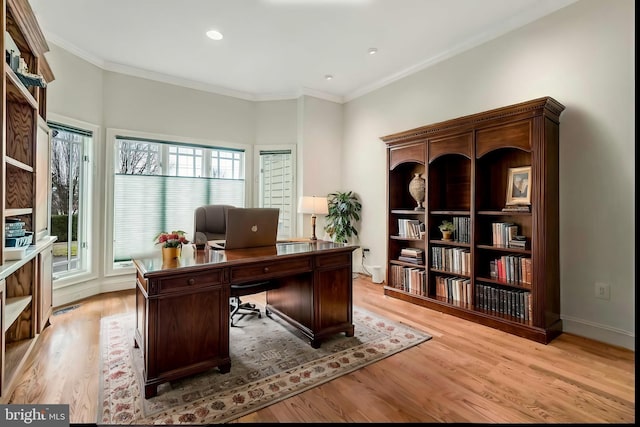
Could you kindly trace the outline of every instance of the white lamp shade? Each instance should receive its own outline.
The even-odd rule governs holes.
[[[328,205],[326,197],[308,196],[304,196],[299,199],[298,210],[299,213],[308,214],[328,214]]]

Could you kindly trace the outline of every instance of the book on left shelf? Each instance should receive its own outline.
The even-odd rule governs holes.
[[[400,237],[410,238],[413,239],[417,239],[421,237],[421,230],[424,231],[424,226],[419,220],[415,219],[398,219],[398,233]]]
[[[420,265],[424,264],[423,257],[423,249],[407,247],[401,249],[400,255],[398,259],[402,261]]]

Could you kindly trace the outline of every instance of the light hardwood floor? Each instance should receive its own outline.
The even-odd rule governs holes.
[[[444,314],[384,296],[382,286],[372,283],[366,276],[354,279],[354,304],[397,321],[402,321],[433,336],[431,340],[335,380],[243,417],[235,422],[349,422],[572,423],[635,423],[635,352],[564,333],[546,346]],[[134,310],[134,291],[124,291],[95,296],[77,303],[77,308],[53,316],[50,325],[41,336],[10,401],[16,403],[70,404],[71,423],[95,423],[96,417],[99,377],[99,331],[101,318]],[[264,294],[243,299],[264,302]]]

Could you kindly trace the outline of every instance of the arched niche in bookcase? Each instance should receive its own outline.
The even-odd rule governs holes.
[[[473,134],[468,131],[429,138],[428,187],[428,259],[429,269],[428,274],[429,296],[434,299],[460,307],[470,308],[472,291],[470,275],[472,258],[470,245],[472,192],[472,151]],[[444,240],[439,226],[445,221],[451,222],[454,227],[452,240]]]
[[[425,219],[425,210],[419,208],[418,204],[409,191],[410,182],[417,174],[425,179],[426,148],[424,141],[400,146],[388,151],[388,162],[389,168],[387,176],[388,200],[388,222],[387,226],[388,244],[387,249],[388,259],[386,283],[398,289],[416,294],[426,294],[426,287],[424,259],[425,241],[424,235],[419,232],[424,229]],[[410,273],[421,278],[409,278]]]

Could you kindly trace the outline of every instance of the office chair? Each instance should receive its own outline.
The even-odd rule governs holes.
[[[231,205],[219,204],[215,205],[208,205],[197,207],[194,212],[194,242],[197,249],[203,249],[209,240],[220,240],[225,239],[226,227],[226,219],[227,209],[235,207]]]
[[[234,321],[236,315],[239,320],[248,315],[257,315],[258,319],[262,317],[260,309],[251,303],[243,303],[240,298],[242,296],[260,293],[275,288],[275,283],[268,281],[261,282],[236,285],[231,285],[230,292],[230,323],[232,327],[237,326]],[[265,307],[265,314],[271,318],[270,313]]]
[[[209,240],[221,240],[226,238],[226,221],[227,209],[235,207],[231,205],[219,204],[217,205],[208,205],[197,207],[194,212],[194,242],[197,249],[203,249]],[[237,315],[241,318],[247,315],[256,315],[261,318],[261,310],[251,303],[243,303],[239,297],[262,292],[273,287],[271,282],[259,282],[239,285],[232,285],[230,291],[231,295],[230,300],[230,318],[231,326],[235,326],[234,319]],[[269,312],[265,313],[269,316]]]

